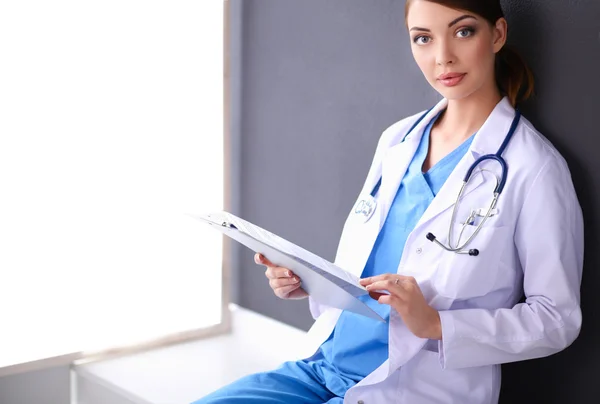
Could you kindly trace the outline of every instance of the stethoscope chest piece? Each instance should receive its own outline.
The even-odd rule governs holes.
[[[377,206],[377,202],[373,196],[370,195],[358,201],[354,209],[354,213],[362,218],[365,223],[370,220],[373,215],[375,211]]]

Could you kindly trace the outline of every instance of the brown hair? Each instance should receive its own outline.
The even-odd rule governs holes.
[[[532,95],[534,88],[534,81],[533,74],[520,55],[514,50],[505,45],[496,55],[496,65],[495,72],[497,84],[502,93],[508,97],[512,105],[515,106],[520,102],[524,101]],[[491,25],[495,25],[498,20],[504,17],[504,13],[499,0],[425,0],[451,8],[468,11],[476,14],[487,20]],[[405,15],[408,16],[410,5],[414,0],[406,0]]]

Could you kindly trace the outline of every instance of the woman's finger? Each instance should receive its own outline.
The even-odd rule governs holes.
[[[393,306],[398,310],[398,308],[397,304],[404,304],[400,298],[396,297],[393,295],[383,294],[378,295],[380,296],[375,297],[371,296],[379,302],[377,303]]]
[[[403,283],[399,278],[382,280],[375,282],[371,284],[366,287],[367,291],[372,292],[378,293],[379,295],[387,293],[381,293],[381,291],[386,291],[390,293],[388,294],[393,294],[403,298],[407,296],[406,290],[402,287]],[[396,279],[399,281],[396,284]]]
[[[275,265],[269,260],[261,254],[260,253],[256,253],[254,257],[255,263],[260,265],[264,265],[270,267],[274,267]]]
[[[290,278],[282,278],[270,279],[269,283],[272,289],[277,289],[283,287],[294,285],[298,285],[300,283],[300,279],[297,277],[294,277]]]
[[[268,267],[266,271],[265,272],[266,277],[269,279],[287,278],[291,278],[295,276],[293,272],[290,270],[286,268],[280,267]]]
[[[376,282],[394,279],[400,276],[400,275],[395,274],[388,273],[384,274],[378,275],[371,277],[365,278],[360,280],[360,284],[363,286],[366,286]]]
[[[291,293],[300,288],[301,284],[297,282],[297,284],[285,286],[275,289],[274,290],[275,295],[280,298],[284,299],[288,297]]]
[[[399,282],[410,281],[414,281],[414,277],[407,276],[395,274],[388,273],[384,274],[366,278],[360,280],[360,284],[365,287],[376,282],[390,280],[395,281],[395,279],[399,279]]]
[[[379,301],[380,297],[384,296],[388,296],[389,295],[388,293],[374,292],[369,292],[369,296],[373,299]]]

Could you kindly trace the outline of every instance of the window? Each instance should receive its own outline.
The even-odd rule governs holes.
[[[211,327],[222,322],[222,240],[207,226],[186,215],[223,209],[223,1],[191,1],[106,0],[99,2],[25,0],[3,3],[0,9],[0,55],[0,172],[0,306],[3,312],[3,326],[15,331],[0,336],[0,347],[28,346],[28,355],[37,356],[36,350],[58,354],[71,351],[103,349]]]

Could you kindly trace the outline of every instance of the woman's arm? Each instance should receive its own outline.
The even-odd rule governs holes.
[[[563,350],[573,342],[579,334],[582,321],[580,306],[580,290],[583,262],[583,218],[566,163],[562,159],[554,157],[546,163],[533,182],[518,218],[514,240],[524,273],[524,289],[526,301],[509,309],[486,310],[480,309],[448,310],[440,312],[442,336],[439,346],[441,364],[445,368],[460,368],[505,363],[547,356]]]

